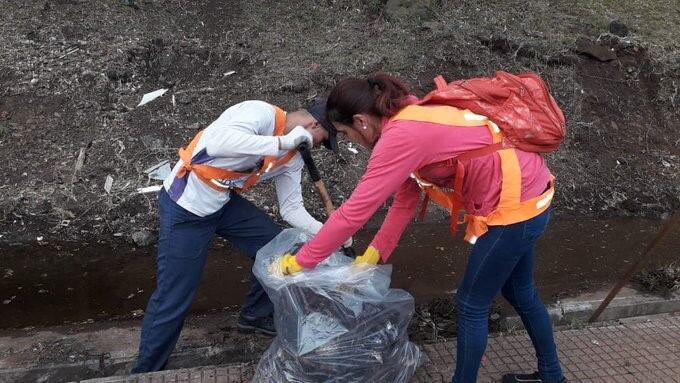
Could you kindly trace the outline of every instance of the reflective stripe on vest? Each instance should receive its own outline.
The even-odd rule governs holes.
[[[412,176],[422,190],[426,193],[423,208],[423,213],[428,200],[431,200],[449,211],[451,215],[451,231],[455,234],[458,223],[467,223],[465,240],[473,244],[488,230],[488,226],[507,225],[525,221],[538,215],[549,207],[554,194],[554,176],[550,177],[550,185],[544,193],[527,201],[520,202],[522,177],[518,158],[514,149],[506,145],[502,132],[497,125],[484,116],[450,106],[424,106],[412,105],[406,107],[393,117],[390,121],[403,120],[426,122],[459,127],[472,127],[487,126],[492,137],[492,144],[486,147],[468,152],[445,161],[445,165],[456,167],[456,171],[453,190],[444,190],[423,178],[417,170]],[[494,153],[498,153],[501,161],[501,171],[502,175],[499,201],[495,210],[486,216],[465,215],[462,222],[458,222],[458,213],[463,207],[463,199],[462,192],[465,169],[464,164],[471,159]]]
[[[244,178],[242,177],[248,177],[241,188],[234,188],[237,192],[244,192],[256,183],[263,174],[283,165],[293,158],[296,152],[295,150],[290,150],[283,157],[271,156],[265,156],[261,168],[251,173],[239,172],[208,165],[202,164],[192,164],[192,160],[195,154],[195,149],[204,131],[200,131],[192,140],[186,148],[180,148],[179,155],[183,163],[177,174],[177,178],[182,178],[190,172],[194,174],[208,186],[217,191],[228,191],[232,188],[221,184],[219,180]],[[284,110],[272,105],[275,112],[275,123],[274,136],[280,136],[284,134],[286,116]]]

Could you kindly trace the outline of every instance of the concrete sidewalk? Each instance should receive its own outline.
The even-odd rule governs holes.
[[[570,382],[680,382],[680,316],[678,313],[629,319],[613,323],[604,323],[587,328],[557,330],[555,336],[565,373]],[[526,332],[520,331],[515,334],[498,335],[490,338],[479,376],[478,382],[498,382],[502,374],[509,372],[531,372],[536,364],[532,346]],[[231,383],[250,382],[255,366],[251,364],[240,364],[168,371],[143,375],[87,380],[92,383],[145,382],[227,382]],[[454,341],[422,346],[426,356],[423,364],[411,382],[450,382],[455,362]]]

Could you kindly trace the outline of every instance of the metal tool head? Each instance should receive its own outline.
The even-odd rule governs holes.
[[[299,145],[298,149],[307,168],[309,172],[311,178],[313,182],[318,182],[321,178],[320,174],[316,166],[312,157],[310,145],[306,142]]]

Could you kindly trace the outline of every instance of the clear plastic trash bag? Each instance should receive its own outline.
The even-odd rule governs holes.
[[[298,229],[286,229],[258,252],[253,272],[264,287],[275,307],[275,325],[278,334],[259,362],[253,381],[258,383],[357,382],[409,382],[420,362],[421,353],[417,346],[408,341],[407,327],[414,312],[414,298],[404,290],[390,289],[391,266],[351,265],[352,260],[339,252],[334,253],[314,269],[284,277],[275,260],[310,239],[310,235]]]

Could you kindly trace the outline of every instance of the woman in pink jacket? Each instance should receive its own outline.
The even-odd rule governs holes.
[[[363,255],[357,258],[356,262],[374,264],[388,260],[407,225],[415,217],[421,186],[426,182],[445,187],[453,185],[456,167],[445,166],[447,160],[493,143],[501,132],[492,130],[498,128],[483,116],[449,106],[437,105],[417,105],[417,101],[399,79],[381,73],[366,79],[350,78],[339,83],[330,93],[327,103],[327,117],[348,140],[373,150],[365,173],[349,199],[328,219],[318,234],[294,255],[285,255],[280,262],[285,273],[294,273],[317,265],[364,225],[389,196],[394,196],[394,200],[380,229]],[[553,189],[552,177],[541,155],[514,149],[506,149],[466,161],[461,203],[471,221],[466,238],[474,243],[463,280],[457,291],[458,329],[456,370],[452,382],[475,382],[487,341],[489,308],[494,298],[500,291],[520,315],[531,338],[538,357],[538,371],[532,374],[503,376],[503,382],[565,382],[556,351],[550,319],[533,283],[534,245],[546,228],[550,213],[549,204]],[[492,222],[508,222],[498,226]]]

